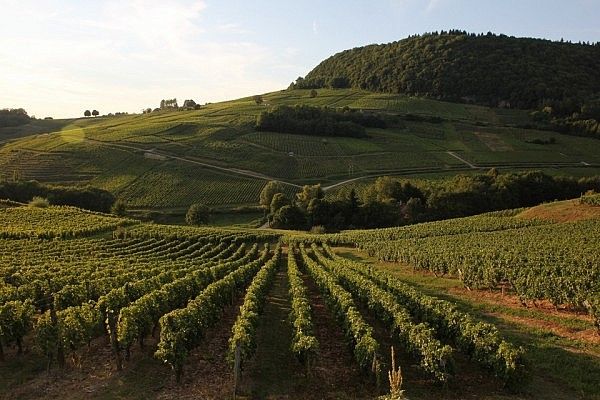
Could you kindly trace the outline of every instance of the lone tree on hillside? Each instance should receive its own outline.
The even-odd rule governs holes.
[[[183,104],[183,108],[189,110],[199,109],[200,106],[192,99],[186,99]]]
[[[317,97],[318,94],[316,90],[314,89],[313,88],[310,92],[310,98],[314,98]]]
[[[259,105],[263,103],[264,101],[261,95],[257,95],[253,96],[253,99],[257,105]]]
[[[100,114],[99,113],[97,110],[93,110],[92,113],[93,116],[96,117]]]
[[[84,115],[86,117],[90,117],[91,115],[91,114],[90,110],[85,110]]]
[[[211,209],[207,206],[201,203],[196,203],[191,205],[187,212],[185,219],[188,225],[202,225],[208,223],[210,217]]]

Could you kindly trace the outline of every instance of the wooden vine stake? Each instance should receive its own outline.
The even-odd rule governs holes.
[[[375,355],[374,353],[372,362],[371,371],[375,379],[375,383],[377,388],[379,388],[381,383],[380,376],[381,378],[380,364],[376,353]]]
[[[237,344],[235,351],[234,367],[234,371],[233,394],[233,399],[235,400],[236,399],[237,389],[241,375],[241,349],[239,344]]]

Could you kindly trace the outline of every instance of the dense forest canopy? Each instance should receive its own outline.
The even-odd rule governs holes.
[[[283,105],[261,113],[258,117],[255,128],[258,130],[320,136],[333,136],[366,137],[365,127],[386,128],[386,122],[380,115],[347,109],[341,110],[304,105],[288,106]]]
[[[551,41],[542,39],[520,38],[491,34],[469,34],[462,31],[423,34],[386,44],[364,46],[341,52],[323,61],[303,78],[292,84],[291,88],[350,87],[376,91],[425,96],[451,101],[468,102],[492,106],[533,109],[548,106],[564,116],[580,111],[585,101],[597,97],[600,93],[600,45]]]

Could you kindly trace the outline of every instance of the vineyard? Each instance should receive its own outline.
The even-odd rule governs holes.
[[[197,228],[148,224],[65,207],[33,208],[5,201],[0,209],[4,223],[0,243],[0,363],[0,398],[20,393],[24,399],[37,397],[27,389],[49,375],[66,386],[76,374],[85,385],[98,378],[90,368],[104,370],[106,385],[87,393],[93,398],[193,398],[229,398],[235,391],[242,397],[264,392],[300,398],[352,398],[359,393],[367,399],[388,393],[388,373],[392,367],[390,348],[395,347],[409,398],[461,398],[466,395],[492,399],[528,396],[541,374],[532,364],[541,350],[478,311],[404,278],[399,280],[395,272],[347,254],[348,244],[382,260],[407,263],[413,268],[456,277],[471,290],[502,288],[525,302],[548,300],[557,306],[587,308],[597,319],[599,221],[593,220],[562,224],[519,217],[523,210],[490,213],[462,219],[370,231],[349,231],[334,235],[283,235],[262,230]],[[600,374],[600,365],[591,361],[584,364],[592,381]],[[594,399],[594,383],[582,383],[579,389]],[[142,367],[149,387],[135,386]],[[273,376],[265,378],[263,363],[273,363]],[[274,308],[281,307],[282,319],[269,319]],[[123,394],[126,386],[138,387],[139,395]],[[34,372],[21,369],[24,362],[38,364]],[[44,383],[47,391],[62,390]]]
[[[350,89],[320,89],[316,97],[310,97],[310,90],[277,91],[263,95],[264,103],[258,106],[251,97],[206,105],[194,110],[55,121],[51,123],[36,121],[20,128],[17,140],[2,143],[2,137],[12,137],[10,128],[0,128],[0,179],[38,180],[42,182],[75,185],[90,185],[107,190],[137,208],[152,209],[184,208],[195,202],[228,208],[256,204],[257,195],[268,180],[275,179],[298,185],[319,182],[326,186],[353,178],[384,175],[419,176],[426,174],[457,174],[494,167],[507,170],[538,169],[555,174],[586,176],[598,174],[599,156],[593,139],[523,128],[532,123],[530,115],[523,110],[501,109]],[[387,129],[368,128],[366,138],[320,137],[258,131],[253,128],[257,117],[265,109],[280,105],[304,105],[367,110],[389,116],[394,121]],[[552,146],[534,144],[551,138],[556,141]]]
[[[467,288],[486,289],[505,288],[514,291],[524,305],[547,299],[554,307],[566,306],[587,310],[600,331],[600,253],[597,248],[600,241],[600,221],[596,219],[562,224],[553,224],[548,221],[518,219],[502,213],[491,213],[475,217],[415,225],[406,228],[384,229],[377,232],[360,231],[335,236],[331,241],[339,243],[353,243],[368,254],[384,261],[402,262],[440,276],[449,275],[457,277]]]
[[[113,217],[115,216],[83,210],[67,206],[55,206],[47,208],[23,207],[8,207],[0,210],[0,218],[4,224],[0,227],[0,238],[69,238],[84,236],[89,236],[118,227],[136,223],[137,221]]]

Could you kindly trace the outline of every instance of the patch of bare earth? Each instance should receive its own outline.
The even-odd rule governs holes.
[[[576,221],[600,218],[600,207],[580,203],[578,199],[571,200],[563,201],[536,206],[528,209],[517,215],[517,217],[528,219],[538,219],[549,220],[557,222],[572,222]]]
[[[514,151],[513,147],[503,141],[500,135],[492,133],[484,132],[474,132],[475,136],[479,139],[491,150],[496,152],[505,151]]]
[[[35,399],[39,398],[52,399],[78,399],[88,398],[100,391],[104,390],[120,379],[122,373],[117,372],[114,366],[114,359],[107,338],[103,337],[93,341],[90,346],[80,350],[74,354],[66,357],[66,365],[64,369],[59,369],[55,362],[49,370],[43,368],[37,369],[38,373],[25,377],[22,382],[14,386],[4,394],[3,398]],[[23,355],[23,362],[39,363],[38,367],[46,364],[45,359],[35,353]],[[134,351],[130,362],[134,363],[141,357],[146,357],[140,352]]]
[[[593,344],[600,344],[600,336],[594,328],[582,330],[571,329],[549,321],[531,318],[509,315],[498,313],[488,313],[488,315],[500,318],[512,322],[529,327],[542,329],[550,331],[555,335],[573,340],[581,341]],[[600,356],[600,353],[596,355]]]
[[[471,290],[461,287],[449,288],[449,293],[454,294],[474,300],[491,304],[495,304],[505,306],[516,309],[530,308],[542,313],[552,316],[562,318],[576,319],[588,322],[592,322],[591,317],[583,310],[576,310],[567,306],[562,306],[556,307],[546,300],[538,300],[534,302],[530,301],[523,304],[520,299],[516,295],[508,293],[503,294],[498,290],[491,291],[489,290]]]
[[[558,321],[554,321],[533,317],[517,316],[504,313],[488,313],[489,315],[498,317],[505,320],[529,327],[547,330],[558,336],[569,339],[597,345],[600,344],[600,335],[595,328],[591,327],[587,329],[580,330],[568,327],[562,324]],[[482,303],[502,306],[514,309],[522,309],[525,307],[521,302],[517,296],[510,294],[503,294],[497,291],[473,290],[468,290],[465,288],[451,288],[448,293]],[[528,302],[526,307],[549,316],[567,320],[578,320],[593,323],[592,319],[584,310],[574,310],[569,307],[562,306],[556,307],[549,302],[543,301]]]

